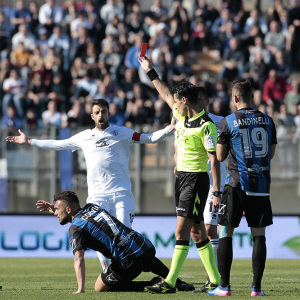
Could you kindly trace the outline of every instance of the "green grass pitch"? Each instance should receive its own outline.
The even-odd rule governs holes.
[[[94,283],[101,269],[98,259],[86,259],[86,294],[72,295],[72,292],[76,291],[77,287],[72,259],[53,259],[31,258],[0,258],[0,283],[3,287],[0,291],[0,299],[31,299],[29,300],[40,299],[44,300],[51,299],[112,299],[133,300],[137,299],[141,300],[148,299],[182,299],[186,300],[203,298],[212,298],[205,294],[186,292],[179,292],[169,295],[155,295],[144,292],[138,293],[118,292],[111,292],[99,294],[93,291]],[[300,299],[300,260],[267,260],[262,286],[263,291],[267,294],[268,299]],[[232,268],[231,277],[232,294],[231,299],[250,299],[251,284],[252,280],[251,267],[251,260],[234,260]],[[192,259],[188,259],[183,267],[180,275],[183,280],[194,284],[197,289],[206,281],[206,274],[203,266],[200,260]],[[153,277],[153,273],[142,273],[138,279],[143,280],[148,280]],[[166,265],[170,267],[171,259],[163,259]]]

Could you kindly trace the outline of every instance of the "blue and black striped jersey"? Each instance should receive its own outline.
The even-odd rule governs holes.
[[[132,260],[146,252],[153,247],[151,242],[141,234],[127,227],[107,212],[94,204],[88,204],[76,214],[69,230],[69,237],[74,255],[76,251],[83,249],[90,249],[101,252],[106,257],[118,262],[119,264]]]
[[[225,144],[229,147],[228,160],[228,173],[225,184],[235,187],[240,187],[242,190],[257,193],[269,193],[271,180],[270,171],[270,149],[272,144],[277,144],[276,129],[273,121],[271,117],[255,109],[242,109],[233,113],[226,117],[221,121],[219,126],[220,132],[218,139],[218,144]]]

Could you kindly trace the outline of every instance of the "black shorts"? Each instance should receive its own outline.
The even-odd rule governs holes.
[[[203,213],[205,206],[207,198],[210,185],[209,184],[209,175],[205,172],[191,173],[183,172],[179,172],[175,184],[175,190],[176,212],[177,216],[187,217],[194,219],[198,224],[203,220]]]
[[[102,281],[109,287],[115,287],[120,284],[131,281],[137,277],[143,272],[149,272],[155,257],[156,251],[154,247],[152,247],[146,252],[135,259],[125,263],[121,264],[117,262],[112,262],[109,266],[106,273],[101,274]]]
[[[245,191],[243,191],[238,188],[233,187],[229,185],[224,185],[223,193],[218,213],[218,223],[221,225],[227,225],[231,227],[238,227],[242,217],[244,210],[245,212],[245,216],[249,227],[253,227],[257,228],[269,226],[269,225],[273,224],[272,211],[271,204],[269,196],[253,196],[247,195]]]

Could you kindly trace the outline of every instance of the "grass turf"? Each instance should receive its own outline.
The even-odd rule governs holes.
[[[76,279],[73,267],[73,259],[67,259],[16,258],[0,258],[0,283],[3,287],[0,291],[0,299],[28,299],[32,300],[37,299],[75,299],[96,299],[105,298],[106,300],[113,299],[123,299],[121,300],[137,299],[141,300],[148,299],[159,299],[162,297],[165,299],[189,299],[212,298],[206,294],[186,292],[179,292],[169,295],[155,295],[144,292],[140,293],[128,292],[111,292],[100,294],[93,292],[94,283],[101,269],[98,259],[86,259],[86,294],[72,295],[77,289]],[[300,291],[300,278],[299,274],[300,266],[300,260],[267,260],[262,286],[263,291],[269,296],[269,299],[299,299]],[[231,273],[232,299],[250,299],[252,277],[251,270],[251,260],[234,260]],[[200,287],[206,280],[206,274],[203,266],[200,260],[188,259],[185,263],[180,275],[182,279],[195,285],[196,289]],[[154,275],[151,273],[142,273],[137,280],[150,280]],[[170,259],[164,259],[165,265],[170,266]]]

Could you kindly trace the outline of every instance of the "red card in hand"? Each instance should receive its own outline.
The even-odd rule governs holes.
[[[146,55],[147,47],[148,44],[147,43],[143,43],[142,46],[140,54],[140,57],[144,57]]]

